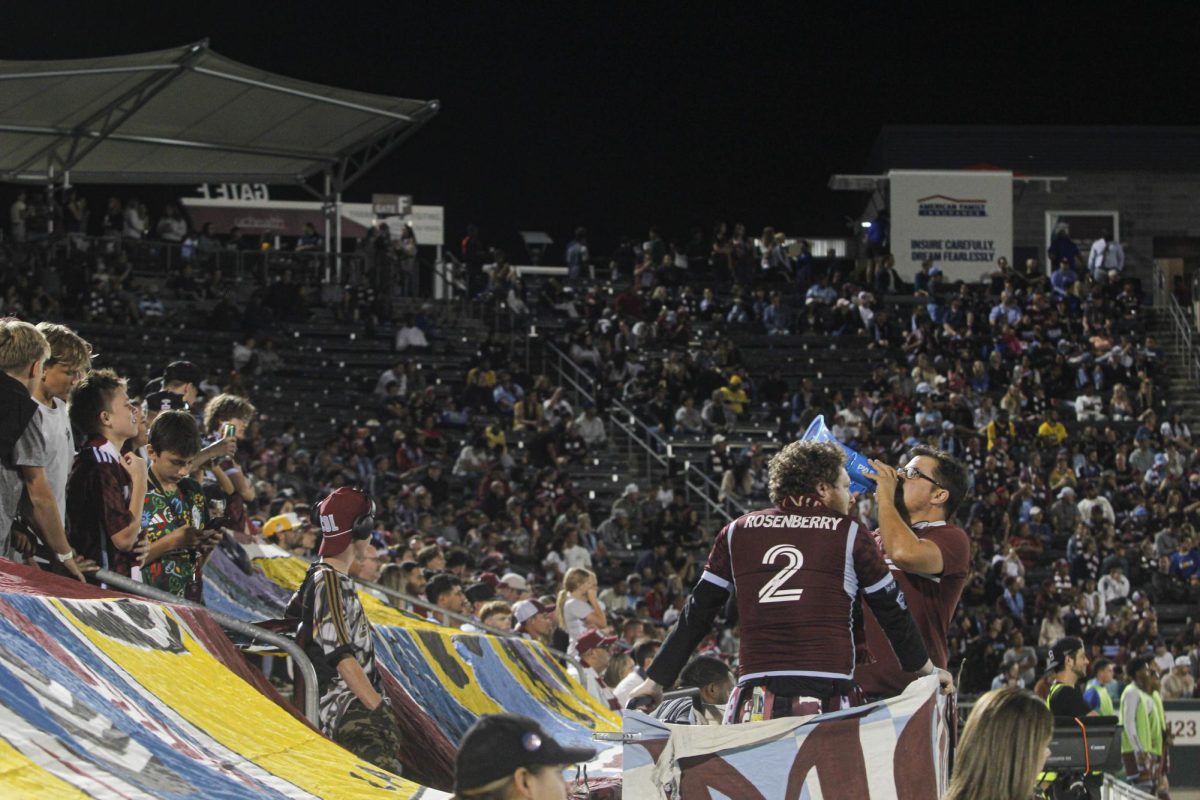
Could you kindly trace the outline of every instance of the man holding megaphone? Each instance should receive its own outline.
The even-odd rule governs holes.
[[[843,449],[831,442],[809,439],[786,444],[768,463],[768,481],[772,507],[741,516],[719,531],[702,574],[680,616],[647,670],[648,677],[629,696],[661,698],[662,689],[673,684],[694,648],[711,630],[712,623],[732,592],[736,599],[740,630],[738,682],[726,709],[726,723],[834,711],[856,704],[861,697],[855,684],[856,649],[852,631],[859,604],[870,606],[883,628],[889,654],[906,670],[916,675],[937,674],[945,692],[953,691],[950,676],[931,661],[896,580],[871,535],[849,516],[852,484]]]
[[[920,445],[911,451],[909,461],[899,470],[875,459],[868,462],[875,474],[879,529],[873,533],[903,594],[933,663],[942,670],[948,666],[947,634],[970,570],[970,541],[964,530],[951,522],[965,495],[968,483],[966,467],[947,452]],[[888,639],[869,606],[864,611],[866,642],[872,658],[856,668],[856,680],[868,697],[887,697],[899,694],[915,675],[902,669],[888,644]]]

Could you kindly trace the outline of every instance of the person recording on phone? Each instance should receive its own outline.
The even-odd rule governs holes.
[[[193,417],[185,411],[172,410],[159,413],[150,428],[147,449],[150,459],[147,488],[141,518],[142,532],[150,546],[142,564],[142,578],[145,583],[184,599],[203,603],[202,569],[205,562],[221,538],[220,520],[210,520],[206,495],[201,485],[189,476],[192,460],[200,450],[199,429]]]
[[[213,459],[208,468],[227,494],[226,514],[229,519],[228,527],[244,538],[250,535],[246,505],[255,499],[255,491],[245,471],[238,461],[237,444],[246,434],[248,428],[256,415],[256,409],[247,399],[231,394],[219,394],[206,404],[204,412],[204,428],[208,433],[211,443],[200,453]]]

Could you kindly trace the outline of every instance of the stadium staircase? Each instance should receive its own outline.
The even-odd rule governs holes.
[[[1168,308],[1156,308],[1151,329],[1156,340],[1164,351],[1168,383],[1169,406],[1178,410],[1184,420],[1195,433],[1200,430],[1200,357],[1196,344],[1195,333],[1186,317],[1175,318]],[[1179,330],[1180,320],[1187,326],[1187,333],[1191,335],[1190,339]]]

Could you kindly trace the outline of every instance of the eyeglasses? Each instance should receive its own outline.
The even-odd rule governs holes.
[[[897,474],[906,479],[910,480],[923,479],[927,480],[935,486],[939,488],[945,489],[946,487],[930,476],[925,474],[915,467],[907,466],[897,470]]]

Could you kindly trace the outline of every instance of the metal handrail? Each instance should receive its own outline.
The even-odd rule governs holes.
[[[307,655],[292,639],[237,619],[220,612],[110,571],[102,569],[94,573],[97,580],[121,591],[172,605],[188,606],[206,611],[221,627],[277,647],[285,652],[291,657],[304,684],[304,716],[316,727],[320,727],[318,704],[319,687],[316,671]]]
[[[648,454],[666,468],[672,459],[670,443],[659,434],[651,429],[630,408],[620,401],[613,399],[610,405],[628,418],[634,430],[622,422],[618,416],[610,410],[609,422],[619,428]],[[730,521],[734,518],[723,503],[712,500],[707,494],[707,487],[719,493],[721,486],[686,460],[683,472],[686,486],[693,489],[708,506]],[[595,387],[596,379],[584,370],[556,345],[550,342],[545,343],[558,357],[556,368],[560,377],[591,402],[595,403],[595,396],[567,374],[563,368],[563,362],[570,366],[578,376],[582,376],[591,386]],[[668,454],[665,458],[646,443],[645,438],[650,440]],[[735,501],[728,501],[740,515],[749,510]],[[695,478],[700,480],[699,487],[694,482]]]
[[[343,266],[349,267],[351,273],[341,282],[356,283],[363,275],[366,256],[361,252],[327,252],[316,250],[270,250],[227,248],[211,251],[202,251],[196,246],[192,246],[193,254],[185,259],[183,254],[184,244],[151,239],[133,239],[115,235],[97,236],[79,233],[67,233],[46,242],[55,252],[61,247],[66,253],[84,243],[90,248],[123,248],[132,255],[132,265],[136,268],[147,266],[156,270],[160,267],[169,273],[175,266],[184,264],[213,265],[222,270],[231,270],[235,276],[257,272],[265,278],[271,268],[316,269],[326,281],[340,274]]]
[[[1200,380],[1200,354],[1195,347],[1194,334],[1190,321],[1171,290],[1167,289],[1165,272],[1156,265],[1155,272],[1155,294],[1156,306],[1165,308],[1173,323],[1173,333],[1175,342],[1183,352],[1182,358],[1184,363],[1186,378],[1194,383]]]
[[[1121,780],[1109,773],[1104,773],[1101,794],[1102,800],[1155,800],[1155,796]]]
[[[526,639],[523,635],[512,631],[507,631],[486,625],[473,617],[441,608],[430,602],[391,588],[355,577],[354,581],[358,586],[370,589],[434,612],[471,625],[480,631],[506,638]],[[566,653],[544,644],[546,650],[558,657],[574,664],[581,670],[585,668],[583,664]]]

